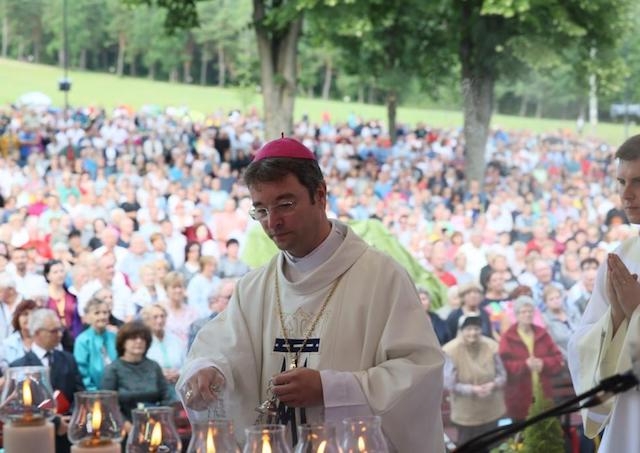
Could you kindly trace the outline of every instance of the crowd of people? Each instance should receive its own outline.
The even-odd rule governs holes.
[[[60,349],[73,355],[79,377],[78,388],[118,390],[125,417],[140,402],[156,404],[176,400],[173,386],[198,328],[226,307],[236,280],[250,270],[241,258],[247,233],[256,224],[249,214],[252,202],[241,175],[264,141],[262,119],[255,113],[217,112],[196,123],[183,112],[153,113],[85,108],[68,112],[7,108],[0,110],[0,362],[2,369],[20,362],[29,351]],[[296,123],[293,136],[314,152],[327,181],[328,217],[343,220],[378,219],[420,263],[450,289],[444,305],[431,308],[428,290],[419,288],[436,333],[448,357],[445,380],[460,439],[466,439],[506,418],[524,419],[537,383],[551,397],[550,377],[565,368],[567,342],[590,297],[598,265],[622,240],[637,234],[627,223],[615,191],[613,152],[607,144],[561,131],[547,134],[493,130],[485,154],[488,165],[484,182],[464,179],[464,142],[460,128],[438,129],[422,124],[401,126],[395,145],[379,121],[366,121],[352,114],[346,122],[333,122],[327,114],[318,125],[306,120]],[[60,337],[43,347],[36,340],[44,333]]]

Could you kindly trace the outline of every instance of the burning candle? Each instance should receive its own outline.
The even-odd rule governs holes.
[[[120,447],[119,443],[121,428],[120,414],[118,408],[114,414],[114,407],[117,408],[117,395],[113,392],[77,392],[76,397],[76,407],[70,424],[69,433],[70,440],[76,444],[71,447],[71,453],[120,453]]]
[[[3,431],[4,448],[7,453],[16,453],[28,451],[36,451],[40,453],[55,453],[55,437],[53,424],[40,414],[34,414],[33,405],[33,397],[30,380],[27,378],[22,383],[22,403],[24,410],[21,417],[18,418],[14,417],[4,424]]]
[[[272,453],[272,451],[270,443],[270,438],[269,434],[264,433],[262,437],[262,453]]]
[[[150,440],[149,451],[151,453],[156,453],[159,449],[162,443],[162,428],[160,422],[156,422],[153,427]]]
[[[206,453],[215,453],[216,451],[215,444],[213,438],[213,428],[209,427],[207,434],[206,449]]]

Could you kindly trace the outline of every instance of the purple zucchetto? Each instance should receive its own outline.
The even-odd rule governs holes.
[[[295,139],[282,137],[282,138],[273,140],[263,145],[255,155],[253,161],[255,162],[267,158],[284,158],[305,159],[316,160],[314,154],[304,145]]]

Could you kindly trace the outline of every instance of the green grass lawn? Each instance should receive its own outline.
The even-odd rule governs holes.
[[[91,105],[110,107],[125,104],[137,108],[145,104],[185,106],[197,111],[207,113],[221,109],[225,111],[236,108],[245,110],[252,107],[261,108],[261,96],[248,89],[224,89],[182,84],[172,84],[128,77],[120,77],[110,74],[70,71],[70,75],[73,85],[69,97],[69,104],[86,106]],[[22,94],[31,91],[40,91],[50,96],[56,105],[63,105],[64,97],[57,87],[58,80],[62,77],[62,69],[55,67],[0,59],[0,105],[12,103]],[[352,112],[366,119],[386,119],[386,109],[382,106],[304,98],[300,97],[296,100],[295,117],[299,118],[306,113],[314,121],[320,120],[323,112],[330,112],[333,120],[344,120]],[[511,130],[530,130],[536,132],[553,132],[563,129],[575,130],[575,121],[549,120],[500,115],[494,115],[492,124]],[[398,121],[413,124],[421,120],[434,127],[459,127],[462,123],[462,112],[411,108],[399,108]],[[601,123],[596,128],[586,127],[586,133],[605,140],[614,146],[624,141],[624,126],[620,124]],[[629,134],[640,133],[640,127],[634,126],[629,128]]]

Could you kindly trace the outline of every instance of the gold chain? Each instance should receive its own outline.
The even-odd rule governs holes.
[[[289,355],[293,355],[292,364],[291,362],[290,369],[297,368],[300,355],[307,343],[319,320],[322,316],[339,282],[344,274],[340,275],[332,286],[319,311],[312,323],[305,336],[302,344],[298,350],[298,352],[294,354],[292,351],[292,347],[286,331],[280,295],[279,283],[277,270],[276,269],[275,278],[276,301],[280,323],[283,335]]]

